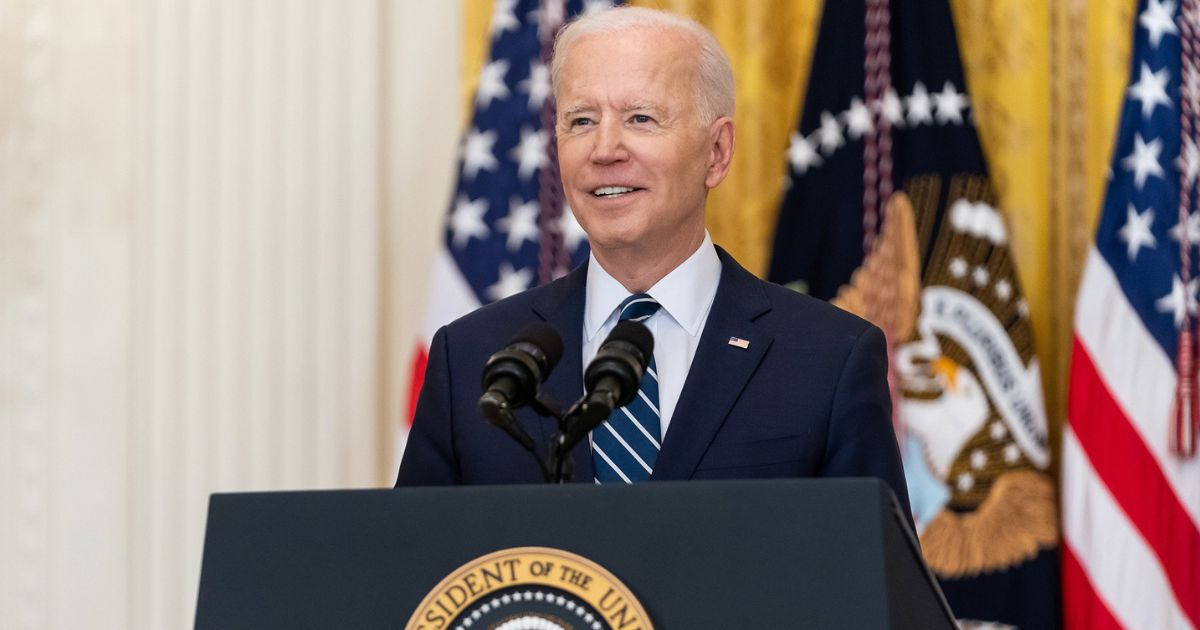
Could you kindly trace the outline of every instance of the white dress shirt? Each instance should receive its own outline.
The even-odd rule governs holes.
[[[655,337],[654,356],[658,373],[661,437],[665,437],[713,302],[721,274],[721,263],[707,230],[703,242],[692,255],[647,291],[662,307],[644,323]],[[619,319],[618,306],[632,294],[602,268],[593,255],[590,259],[587,273],[585,310],[583,324],[583,364],[584,370]]]

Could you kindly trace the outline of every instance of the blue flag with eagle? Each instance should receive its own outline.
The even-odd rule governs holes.
[[[1056,509],[1041,385],[1028,311],[1014,268],[1003,214],[998,210],[974,124],[949,7],[945,0],[826,1],[803,112],[789,146],[790,175],[778,221],[769,279],[835,303],[878,324],[888,336],[896,426],[922,550],[963,627],[1057,628],[1060,622]]]

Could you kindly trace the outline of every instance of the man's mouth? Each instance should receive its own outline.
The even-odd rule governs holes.
[[[643,189],[638,188],[619,186],[607,186],[598,188],[592,191],[592,193],[595,197],[602,198],[614,198]]]

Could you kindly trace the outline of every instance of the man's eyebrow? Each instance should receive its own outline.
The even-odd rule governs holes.
[[[621,112],[629,112],[638,110],[661,111],[661,107],[655,103],[650,101],[637,100],[625,103],[621,108]],[[563,118],[569,118],[584,113],[589,113],[595,111],[596,107],[589,105],[580,104],[559,110],[559,116]]]
[[[593,107],[586,105],[575,105],[560,111],[560,116],[563,118],[569,118],[585,112],[589,112],[593,110]]]

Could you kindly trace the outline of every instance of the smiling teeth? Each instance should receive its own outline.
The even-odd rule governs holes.
[[[604,187],[596,189],[593,193],[596,196],[607,196],[621,194],[634,191],[634,188],[613,186],[611,187]]]

